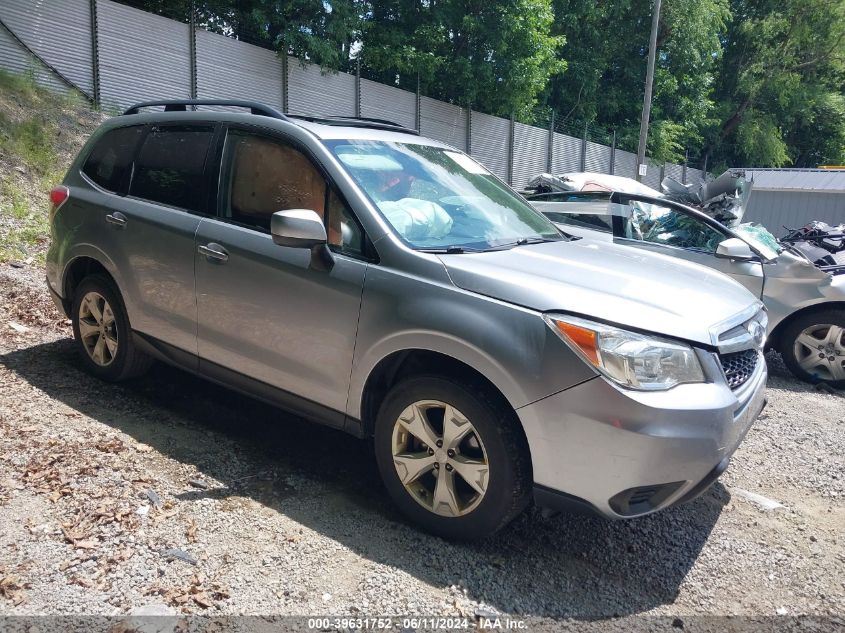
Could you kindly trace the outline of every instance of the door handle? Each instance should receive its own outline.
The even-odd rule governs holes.
[[[211,260],[214,260],[222,262],[226,262],[229,257],[228,252],[221,245],[212,242],[206,245],[202,245],[198,246],[198,252]]]
[[[118,228],[121,228],[125,226],[127,222],[126,216],[119,212],[115,212],[105,216],[105,220],[109,223],[114,225]]]

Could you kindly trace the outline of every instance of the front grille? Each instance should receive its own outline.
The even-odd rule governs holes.
[[[730,353],[721,355],[720,360],[727,379],[728,384],[731,389],[736,389],[745,383],[752,375],[756,367],[759,356],[758,350],[751,349],[738,352]]]

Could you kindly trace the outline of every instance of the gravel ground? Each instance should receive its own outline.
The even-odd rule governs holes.
[[[703,615],[769,616],[822,615],[822,631],[845,615],[845,444],[845,397],[793,381],[776,356],[770,356],[770,403],[721,480],[696,502],[637,520],[610,523],[597,517],[526,514],[496,537],[475,544],[452,544],[416,531],[395,512],[381,486],[368,443],[291,416],[168,367],[156,364],[148,376],[122,385],[107,385],[82,373],[75,359],[69,327],[45,296],[41,269],[0,264],[0,614],[88,614],[169,613],[366,616],[396,614],[476,616],[496,612],[548,623],[562,617],[569,623],[610,617],[626,629],[650,615],[669,616],[670,629]],[[758,493],[784,506],[766,511],[742,492]]]

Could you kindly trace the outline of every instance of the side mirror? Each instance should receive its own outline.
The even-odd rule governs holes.
[[[327,244],[327,235],[322,219],[315,211],[304,209],[292,209],[275,212],[271,217],[271,234],[274,243],[281,246],[312,249],[316,246]]]
[[[754,254],[747,243],[737,238],[729,238],[718,244],[716,251],[715,256],[719,258],[728,259],[736,261],[748,261],[754,259]]]

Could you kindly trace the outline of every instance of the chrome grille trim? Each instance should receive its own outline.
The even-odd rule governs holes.
[[[767,332],[768,317],[765,309],[758,304],[731,319],[725,321],[711,329],[711,339],[721,355],[752,349],[757,350],[762,350],[765,343],[765,338],[760,345],[754,338],[752,332],[755,320],[762,328],[763,332]]]

